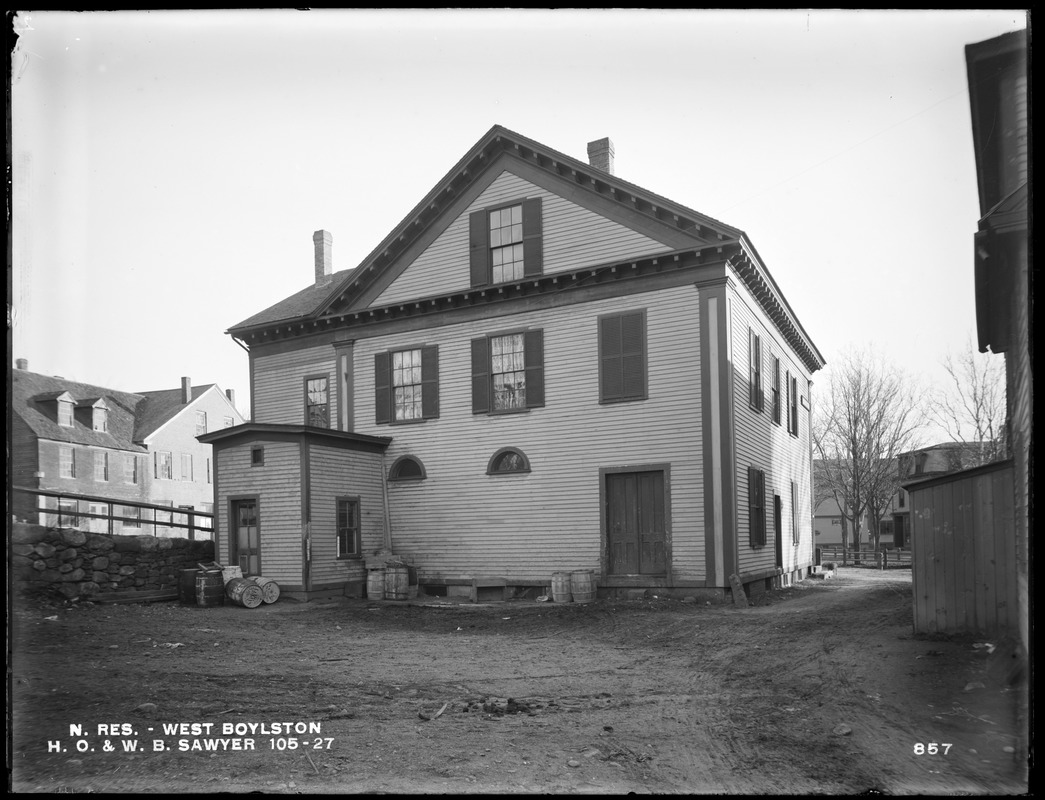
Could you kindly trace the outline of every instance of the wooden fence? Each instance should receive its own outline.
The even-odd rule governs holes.
[[[871,566],[880,569],[887,569],[897,567],[909,569],[912,565],[912,551],[900,549],[862,550],[846,549],[840,546],[821,547],[820,549],[820,563],[829,562],[839,563],[844,566],[852,565]]]
[[[910,494],[914,628],[916,632],[991,634],[1017,631],[1019,607],[1017,595],[1013,461],[1004,461],[904,486]]]

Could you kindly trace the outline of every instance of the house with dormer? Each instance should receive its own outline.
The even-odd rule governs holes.
[[[80,514],[108,515],[109,502],[116,503],[112,513],[125,519],[116,526],[117,532],[182,536],[185,532],[163,526],[192,510],[212,513],[213,475],[211,447],[196,438],[214,428],[241,425],[245,420],[235,406],[234,397],[214,384],[195,386],[185,377],[177,389],[133,393],[30,372],[26,361],[20,358],[11,374],[12,397],[10,442],[12,487],[55,493],[63,496],[35,495],[14,491],[13,510],[16,518],[48,525],[74,526],[101,532],[109,531],[108,520]],[[141,512],[134,503],[168,506],[171,512]]]
[[[725,600],[733,584],[779,585],[803,577],[813,563],[810,397],[811,375],[825,363],[745,232],[618,178],[610,139],[590,143],[587,163],[494,125],[358,266],[334,270],[332,233],[318,230],[313,236],[314,280],[299,292],[232,326],[227,332],[249,352],[252,422],[200,437],[214,446],[217,560],[275,579],[286,593],[304,597],[364,590],[367,565],[391,552],[412,566],[423,589],[437,593],[487,580],[515,588],[549,586],[554,572],[591,571],[601,594],[639,588]]]

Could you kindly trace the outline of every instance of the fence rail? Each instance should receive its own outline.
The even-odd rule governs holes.
[[[912,568],[912,554],[910,550],[900,549],[864,550],[847,549],[838,546],[834,547],[819,547],[821,563],[828,561],[840,562],[843,566],[854,565],[874,565],[877,569],[900,568]]]
[[[89,530],[111,534],[118,533],[128,533],[161,536],[168,530],[186,530],[189,540],[211,540],[213,536],[213,513],[190,508],[169,506],[67,492],[11,487],[14,493],[37,498],[35,512],[40,515],[41,524],[54,524],[58,527],[80,527],[82,518],[105,521],[105,531],[98,531],[88,524]],[[117,506],[122,510],[134,509],[134,516],[114,513]],[[105,513],[97,513],[89,509],[93,506],[105,506]],[[47,498],[55,499],[55,507],[47,506]],[[151,512],[151,519],[144,516],[142,511]],[[81,504],[87,504],[87,510],[82,510]],[[68,507],[75,502],[75,508]]]

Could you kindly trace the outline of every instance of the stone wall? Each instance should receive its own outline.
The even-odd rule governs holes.
[[[69,598],[123,591],[164,590],[176,591],[179,571],[214,561],[214,542],[173,538],[96,534],[72,528],[49,528],[32,524],[14,522],[11,529],[11,575],[16,589],[35,591],[53,590]]]

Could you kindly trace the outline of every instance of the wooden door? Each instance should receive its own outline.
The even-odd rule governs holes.
[[[240,567],[244,575],[261,575],[260,566],[260,542],[257,500],[234,500],[232,512],[233,523],[232,528],[232,551],[230,561]]]
[[[608,569],[611,574],[664,574],[667,568],[664,475],[661,471],[632,473],[614,473],[606,476],[607,536],[609,562]]]

